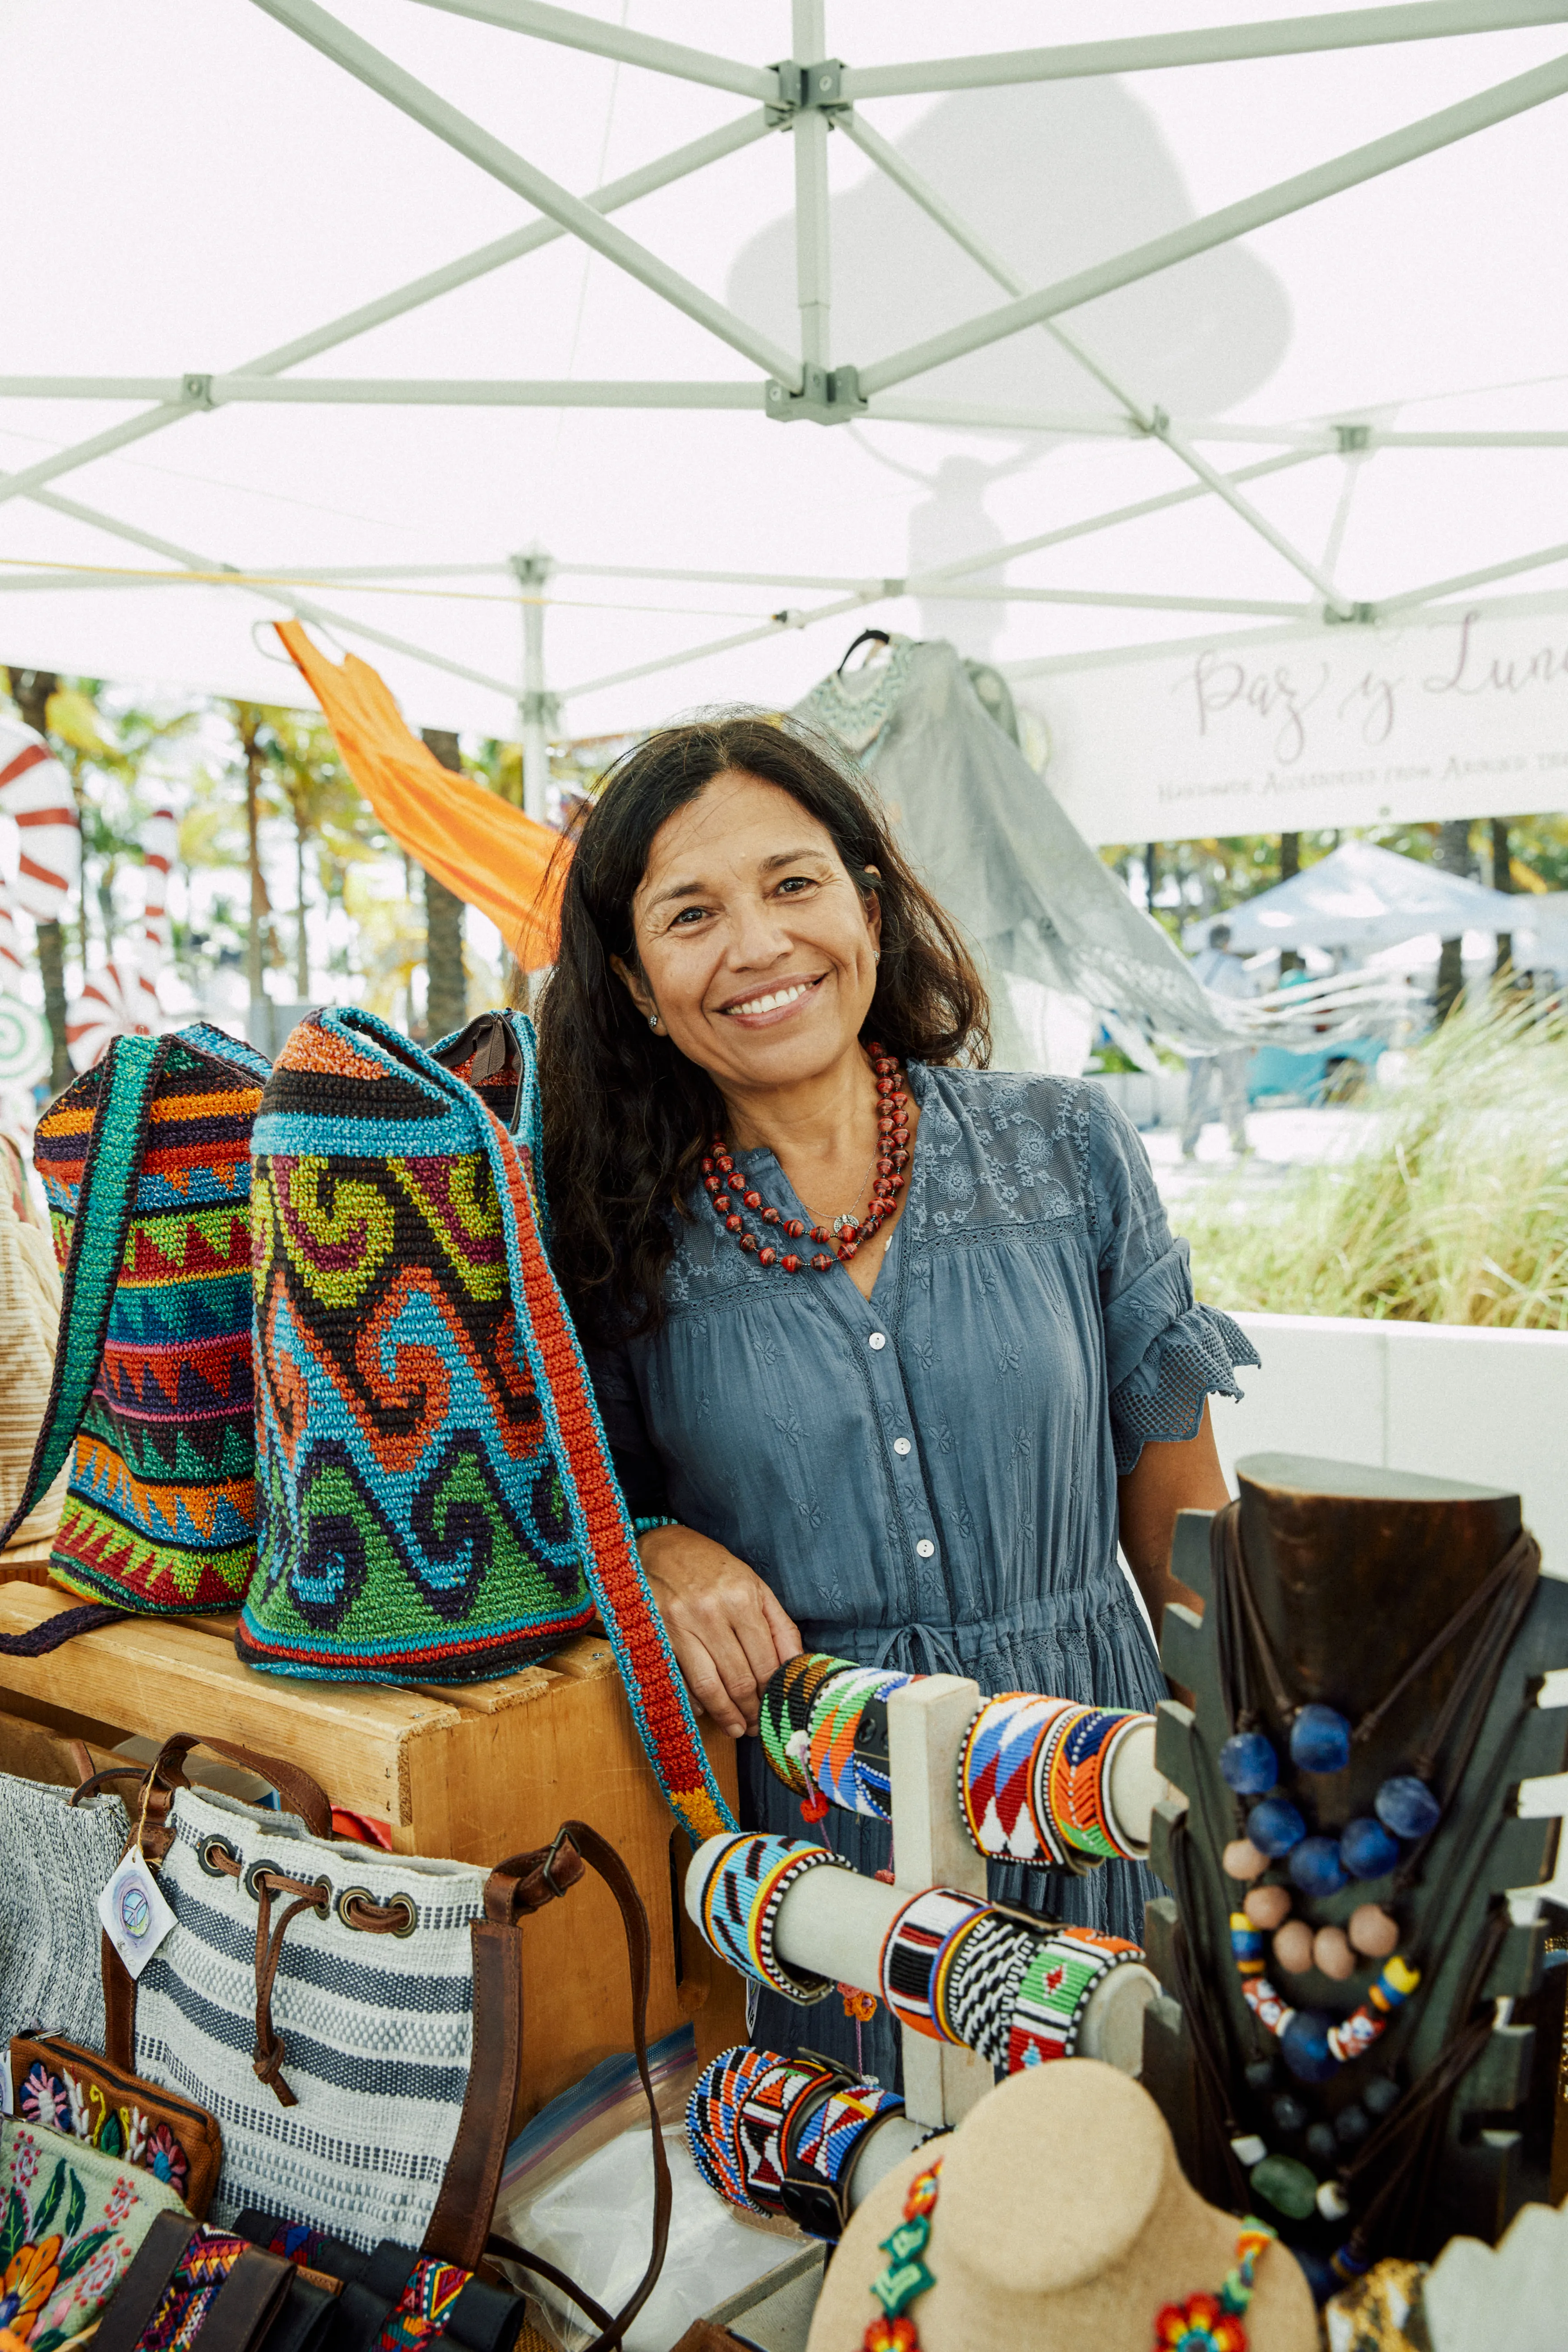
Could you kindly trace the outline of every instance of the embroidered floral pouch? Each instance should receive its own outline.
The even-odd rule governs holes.
[[[37,2352],[52,2352],[97,2320],[124,2277],[146,2232],[159,2213],[184,2210],[174,2189],[150,2172],[102,2153],[84,2139],[17,2116],[0,2120],[0,2326]]]
[[[96,2053],[59,2035],[18,2035],[10,2042],[11,2111],[19,2121],[68,2135],[109,2158],[149,2173],[170,2189],[195,2219],[205,2218],[222,2164],[222,2135],[216,2118],[204,2107],[116,2067]]]

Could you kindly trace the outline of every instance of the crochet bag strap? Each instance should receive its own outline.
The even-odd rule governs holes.
[[[666,1796],[696,1844],[736,1824],[706,1756],[690,1700],[637,1555],[633,1529],[613,1471],[581,1349],[547,1259],[532,1198],[513,1137],[466,1083],[424,1055],[425,1074],[479,1125],[500,1204],[519,1346],[534,1385],[589,1589],[613,1649],[645,1750]],[[538,1090],[531,1024],[519,1021],[511,1027],[522,1061],[519,1099],[524,1126],[532,1118]],[[349,1010],[332,1016],[353,1029],[353,1014]]]
[[[169,1039],[135,1035],[117,1037],[109,1048],[84,1166],[64,1276],[60,1328],[51,1389],[22,1499],[0,1533],[0,1550],[45,1495],[69,1455],[100,1370],[112,1300],[121,1266],[148,1136],[150,1108],[170,1047]],[[92,1626],[116,1622],[127,1612],[92,1604],[62,1612],[27,1633],[0,1637],[0,1654],[39,1654]]]

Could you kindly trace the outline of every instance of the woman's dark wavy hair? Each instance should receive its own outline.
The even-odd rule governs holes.
[[[638,969],[631,908],[658,829],[724,771],[739,772],[784,789],[824,825],[857,886],[880,902],[881,951],[874,998],[862,1033],[907,1060],[984,1063],[989,1057],[989,1010],[983,983],[955,926],[910,868],[873,792],[820,740],[758,715],[732,714],[661,729],[614,765],[579,831],[565,884],[558,959],[538,1003],[545,1182],[552,1215],[553,1261],[570,1306],[587,1336],[603,1339],[654,1330],[662,1318],[662,1283],[707,1142],[724,1118],[713,1081],[648,1025],[610,963],[614,956]]]

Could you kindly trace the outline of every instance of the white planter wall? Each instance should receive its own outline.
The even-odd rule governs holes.
[[[1222,1463],[1233,1487],[1236,1460],[1253,1453],[1277,1451],[1427,1474],[1517,1491],[1522,1497],[1525,1521],[1541,1541],[1547,1572],[1568,1576],[1568,1334],[1505,1331],[1410,1323],[1258,1314],[1236,1317],[1263,1360],[1262,1367],[1239,1371],[1244,1401],[1213,1400],[1212,1416]]]

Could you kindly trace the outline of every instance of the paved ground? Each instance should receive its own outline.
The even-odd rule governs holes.
[[[1161,1192],[1167,1204],[1176,1204],[1217,1180],[1263,1192],[1274,1187],[1296,1166],[1352,1158],[1364,1144],[1375,1123],[1375,1112],[1358,1107],[1256,1110],[1248,1114],[1247,1130],[1251,1151],[1240,1164],[1231,1152],[1225,1126],[1216,1122],[1204,1129],[1195,1160],[1183,1161],[1176,1129],[1152,1129],[1142,1133]]]

